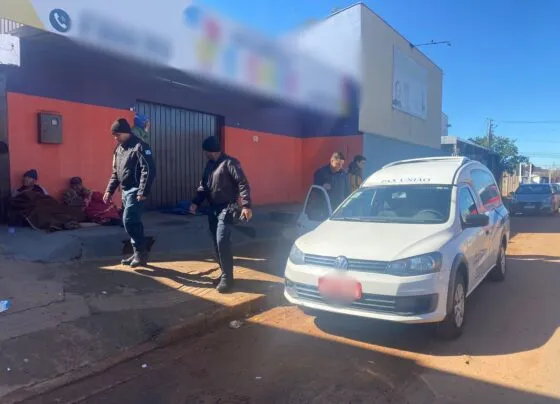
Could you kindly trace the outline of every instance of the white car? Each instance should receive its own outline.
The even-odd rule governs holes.
[[[388,165],[372,175],[332,213],[327,194],[321,187],[311,187],[298,225],[307,233],[296,239],[285,268],[285,296],[291,303],[310,309],[405,323],[439,323],[437,329],[441,336],[451,338],[459,336],[463,329],[466,299],[489,273],[492,280],[503,281],[506,274],[506,252],[510,231],[509,213],[503,204],[493,174],[482,164],[463,157],[435,157],[395,162]]]

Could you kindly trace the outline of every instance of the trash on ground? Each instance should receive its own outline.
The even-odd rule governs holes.
[[[260,380],[263,378],[260,376],[256,376],[255,379]]]
[[[8,367],[6,370],[7,372],[11,372],[11,368]]]
[[[27,359],[26,357],[23,361],[25,362],[23,363],[28,363],[29,361],[28,357]]]
[[[8,310],[11,306],[11,302],[8,300],[0,300],[0,313]]]
[[[105,291],[100,292],[104,295],[107,295],[107,292]]]
[[[243,324],[243,322],[239,320],[234,320],[229,323],[229,327],[232,329],[239,329]]]
[[[146,364],[142,364],[142,368],[145,369],[149,366]]]

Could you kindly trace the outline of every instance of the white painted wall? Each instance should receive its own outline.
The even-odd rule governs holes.
[[[366,132],[420,145],[436,148],[440,149],[442,102],[442,71],[425,56],[415,48],[411,48],[409,42],[368,8],[363,5],[358,5],[362,12],[362,91],[360,115],[360,130]],[[394,109],[392,105],[393,87],[393,54],[395,45],[402,52],[426,69],[428,73],[427,119],[424,120]]]
[[[324,20],[315,22],[283,38],[284,43],[289,44],[299,51],[314,57],[318,60],[343,72],[358,81],[360,79],[361,37],[361,7],[354,6],[329,16]]]

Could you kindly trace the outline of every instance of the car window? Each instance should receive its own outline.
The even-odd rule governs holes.
[[[517,189],[516,194],[521,195],[547,194],[551,194],[552,193],[552,189],[550,185],[548,184],[525,184],[523,185],[522,185]]]
[[[438,223],[444,223],[449,219],[451,190],[451,186],[441,185],[389,185],[364,188],[359,189],[338,208],[331,218],[333,220],[359,221],[393,223],[429,224]]]
[[[502,203],[499,189],[493,176],[493,175],[486,171],[477,169],[471,172],[474,187],[480,198],[485,208],[490,209],[494,208],[498,206]]]
[[[478,210],[473,196],[468,188],[464,187],[459,189],[458,206],[462,221],[465,222],[467,217],[474,214],[478,214]]]
[[[327,219],[330,215],[329,209],[326,197],[324,192],[320,189],[316,188],[312,188],[309,194],[308,200],[305,209],[305,213],[310,220],[315,221],[323,221]]]

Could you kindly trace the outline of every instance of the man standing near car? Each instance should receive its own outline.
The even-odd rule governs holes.
[[[219,264],[222,272],[220,278],[215,281],[217,292],[224,293],[231,289],[234,281],[233,268],[233,255],[231,243],[231,233],[233,224],[238,220],[250,221],[252,217],[250,186],[238,160],[222,152],[220,142],[217,137],[210,137],[203,140],[202,147],[208,161],[195,197],[190,208],[191,213],[195,214],[201,204],[206,200],[210,205],[210,210],[208,216],[209,225]]]
[[[323,187],[327,192],[331,201],[332,209],[338,207],[351,192],[351,188],[347,173],[344,169],[345,158],[343,152],[336,152],[332,154],[329,164],[317,170],[314,175],[314,185]]]
[[[133,134],[127,119],[121,118],[114,122],[111,128],[112,133],[118,143],[113,155],[113,170],[103,199],[106,204],[111,201],[114,193],[120,185],[122,191],[123,213],[123,221],[124,227],[131,240],[134,251],[132,256],[121,261],[122,265],[128,265],[135,267],[146,265],[148,260],[148,252],[141,217],[145,201],[150,193],[151,187],[156,175],[155,166],[150,146]]]

